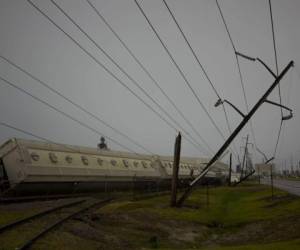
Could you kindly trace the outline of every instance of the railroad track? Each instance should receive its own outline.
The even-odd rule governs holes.
[[[106,199],[102,199],[86,198],[66,203],[52,208],[46,209],[32,215],[10,223],[2,226],[0,226],[0,242],[3,242],[0,247],[6,246],[2,249],[16,249],[20,250],[29,249],[35,242],[41,238],[50,231],[57,227],[68,220],[78,215],[96,207],[102,206],[112,201],[112,198]],[[10,242],[6,245],[5,239],[15,239],[14,242]]]

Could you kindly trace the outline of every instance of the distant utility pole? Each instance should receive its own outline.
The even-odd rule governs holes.
[[[274,198],[274,192],[273,177],[273,165],[272,163],[270,167],[271,181],[271,185],[272,197],[272,201]]]
[[[244,118],[243,119],[238,126],[229,137],[221,147],[211,159],[206,166],[198,176],[192,181],[187,189],[176,204],[180,207],[183,203],[188,197],[192,191],[193,187],[206,175],[209,170],[209,169],[221,156],[228,147],[230,144],[244,127],[259,108],[263,103],[268,102],[267,99],[268,97],[283,77],[294,64],[294,63],[295,62],[291,61],[289,63],[279,75],[277,77],[274,73],[275,80],[272,84],[262,96],[250,111],[248,114],[241,116]],[[218,101],[215,106],[221,105],[222,101],[220,102]],[[289,119],[293,116],[291,115],[288,117],[284,119]],[[280,104],[276,105],[277,106]]]
[[[228,182],[228,186],[231,186],[231,180],[232,166],[232,153],[230,153],[229,164],[229,175],[228,180],[229,178]]]
[[[240,180],[243,176],[243,173],[246,159],[247,149],[248,145],[249,133],[246,138],[245,150],[244,151],[243,160],[241,170]]]
[[[173,171],[172,183],[171,198],[171,207],[175,207],[176,206],[177,198],[177,190],[178,180],[178,176],[180,161],[181,142],[181,135],[179,131],[177,138],[176,136],[176,139],[174,148],[174,152]]]

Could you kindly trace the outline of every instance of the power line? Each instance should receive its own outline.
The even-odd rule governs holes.
[[[70,22],[74,25],[84,34],[86,38],[94,44],[112,63],[124,74],[125,74],[128,79],[133,82],[133,84],[147,96],[168,118],[180,128],[183,132],[189,136],[189,133],[171,116],[155,99],[151,97],[151,95],[147,93],[144,88],[141,87],[138,82],[121,67],[104,49],[77,23],[72,17],[57,4],[54,0],[50,0],[58,9],[60,11],[65,15]],[[194,138],[190,136],[191,139],[202,148],[202,145],[197,142]]]
[[[80,105],[76,103],[72,100],[64,95],[60,92],[52,87],[44,81],[41,80],[32,74],[16,64],[9,59],[5,57],[0,54],[0,58],[1,58],[8,63],[27,75],[28,76],[52,92],[56,94],[68,102],[82,111],[87,114],[114,131],[115,132],[127,139],[137,146],[141,148],[145,151],[151,154],[153,154],[152,152],[122,132],[115,128],[111,125],[102,119],[98,116],[92,113],[85,108]]]
[[[76,149],[76,146],[68,146],[64,144],[58,143],[41,136],[37,135],[33,133],[20,128],[16,127],[5,122],[1,122],[0,120],[0,126],[1,126],[12,129],[30,136],[37,139],[50,143],[60,146],[73,152],[78,153],[82,153],[81,151]],[[97,160],[99,159],[99,158],[93,155],[90,155],[88,156]],[[139,155],[138,153],[134,153],[135,155]]]
[[[294,68],[293,66],[290,77],[288,90],[287,97],[287,106],[290,106],[290,98],[291,90],[293,83],[293,76]],[[282,147],[279,146],[284,144],[284,137],[285,139],[284,135],[285,133],[286,123],[283,123],[282,128],[281,136],[281,140],[278,146],[280,150]],[[277,149],[275,146],[274,152],[276,153]],[[280,155],[280,151],[279,150],[278,154]],[[300,77],[299,75],[299,79],[300,81]]]
[[[146,14],[140,5],[137,1],[138,0],[134,0],[137,6],[149,25],[156,36],[160,42],[166,52],[175,66],[182,77],[184,81],[191,91],[203,110],[204,110],[209,119],[220,135],[223,139],[224,141],[225,139],[225,137],[222,132],[219,128],[214,120],[211,116],[206,108],[198,96],[195,91],[192,87],[190,83],[187,79],[185,75],[179,66],[176,62],[172,55],[165,44],[162,40]]]
[[[198,136],[203,143],[209,148],[209,150],[213,152],[213,151],[205,140],[201,135],[194,127],[190,121],[186,118],[182,111],[178,108],[174,102],[161,87],[158,82],[154,78],[146,68],[141,62],[127,45],[121,38],[118,34],[107,21],[96,7],[92,4],[90,0],[86,0],[87,2],[90,6],[95,12],[98,16],[109,29],[115,36],[136,62],[157,87],[164,96],[166,97],[169,102],[184,120],[190,127]]]
[[[275,61],[276,71],[276,75],[277,77],[279,72],[278,67],[278,61],[276,43],[274,27],[273,16],[271,0],[268,1],[269,5],[270,14],[272,33],[273,45]],[[273,157],[275,157],[277,150],[281,133],[283,124],[283,110],[281,106],[281,117],[280,126],[278,132],[277,138],[273,155]],[[282,101],[280,84],[278,84],[278,90],[280,106],[282,103]]]
[[[271,0],[268,1],[269,3],[270,16],[271,22],[272,32],[273,46],[275,58],[276,73],[277,77],[279,72],[278,65],[278,61],[277,52],[275,36],[274,25],[273,18],[273,14],[272,9]],[[279,90],[280,88],[278,84]]]
[[[216,88],[208,75],[208,74],[204,67],[200,61],[194,50],[186,36],[182,28],[179,24],[174,14],[167,3],[166,0],[162,0],[166,7],[168,11],[176,25],[184,39],[194,57],[197,63],[198,64],[209,83],[215,93],[218,98],[218,99],[222,99]],[[232,132],[229,121],[227,113],[223,102],[222,104],[223,110],[225,117],[225,118],[230,135]],[[235,144],[233,144],[234,147],[237,152],[237,150]]]
[[[66,16],[69,21],[74,25],[84,34],[86,38],[90,41],[116,66],[127,78],[153,102],[159,109],[160,110],[188,136],[202,149],[202,145],[200,144],[191,136],[189,134],[169,113],[143,88],[139,85],[140,84],[119,65],[101,46],[76,22],[75,21],[67,12],[63,10],[61,6],[57,4],[54,0],[50,0],[63,15]]]
[[[45,101],[38,97],[30,93],[24,89],[9,81],[0,76],[0,80],[1,80],[8,85],[16,89],[30,97],[39,102],[47,106],[51,109],[54,110],[64,116],[68,118],[89,130],[95,133],[100,136],[103,136],[103,134],[97,130],[91,127],[85,123],[79,120],[65,112],[59,109]],[[106,136],[109,139],[116,144],[125,149],[130,151],[131,152],[136,154],[136,152],[135,152],[126,146],[120,143],[114,139],[110,137]]]
[[[231,35],[229,31],[229,29],[224,17],[223,13],[220,6],[218,2],[218,0],[216,0],[216,3],[220,14],[224,25],[231,44],[234,52],[237,66],[240,80],[241,85],[245,103],[247,111],[248,114],[249,112],[249,107],[246,94],[243,78],[241,71],[239,60],[237,55],[237,51]],[[250,128],[253,139],[253,142],[255,146],[255,148],[257,148],[255,135],[253,127],[252,121],[250,118],[249,125],[250,123]]]
[[[102,68],[112,77],[119,83],[124,87],[140,101],[146,106],[162,120],[170,127],[176,131],[177,133],[177,128],[172,124],[164,117],[159,113],[150,105],[146,102],[129,87],[119,78],[102,63],[92,54],[86,49],[77,41],[69,34],[56,23],[43,11],[35,4],[30,0],[26,1],[33,7],[41,14],[58,29],[65,35],[77,46],[86,54],[97,64]],[[192,141],[187,138],[185,139],[190,142],[192,144],[197,148],[197,146]]]
[[[21,132],[25,134],[33,137],[40,140],[53,143],[53,142],[43,137],[39,136],[27,131],[16,127],[4,122],[0,122],[0,124],[1,126],[9,128],[15,130],[19,132]]]

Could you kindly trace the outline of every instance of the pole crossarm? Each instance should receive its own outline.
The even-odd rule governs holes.
[[[294,62],[290,61],[289,63],[275,80],[271,86],[269,88],[263,95],[249,112],[243,119],[238,126],[229,137],[221,147],[211,159],[206,166],[199,175],[199,176],[194,179],[190,184],[177,203],[178,206],[181,206],[186,199],[187,199],[191,192],[194,186],[205,176],[209,169],[219,158],[228,147],[230,144],[244,127],[251,118],[259,108],[265,101],[270,94],[279,83],[280,81],[290,68],[294,66]]]
[[[275,79],[277,78],[276,74],[265,64],[267,63],[264,63],[261,59],[257,57],[256,60],[258,60],[269,72]]]
[[[282,121],[291,119],[293,117],[293,113],[292,109],[289,108],[283,105],[272,101],[266,100],[264,101],[275,106],[281,107],[281,109],[284,109],[289,111],[291,113],[285,116],[282,116]]]
[[[240,52],[236,51],[235,50],[235,54],[239,56],[244,58],[245,59],[252,61],[255,61],[256,59],[252,57],[246,55]]]
[[[292,112],[292,109],[289,108],[283,105],[269,100],[265,100],[265,102],[266,102],[273,105],[280,107],[289,111]]]
[[[214,106],[217,107],[222,104],[225,103],[229,104],[232,108],[236,111],[243,117],[245,117],[245,113],[244,115],[243,112],[238,109],[237,107],[227,100],[225,98],[224,100],[218,99],[218,101],[216,102]]]

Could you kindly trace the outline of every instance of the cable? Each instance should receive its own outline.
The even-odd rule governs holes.
[[[214,120],[211,116],[206,108],[196,93],[187,79],[185,75],[178,65],[173,57],[165,44],[160,37],[156,30],[147,16],[140,5],[137,1],[138,0],[134,0],[137,6],[149,25],[156,36],[165,50],[168,55],[175,66],[182,77],[184,81],[191,91],[203,110],[204,110],[209,119],[220,135],[223,139],[224,141],[225,139],[225,137],[222,132],[219,128]]]
[[[28,76],[39,83],[40,84],[45,87],[52,92],[56,94],[68,102],[82,111],[87,114],[114,131],[115,132],[127,139],[137,146],[141,148],[145,151],[151,154],[153,154],[152,152],[128,136],[117,129],[94,114],[87,110],[87,109],[76,103],[72,100],[61,93],[57,90],[51,87],[50,85],[43,81],[38,78],[29,72],[19,66],[7,58],[3,56],[0,53],[0,57],[8,63],[27,75]]]
[[[292,68],[291,76],[289,82],[289,84],[287,96],[287,106],[290,106],[290,98],[291,90],[293,83],[293,75],[294,69],[295,67]],[[282,128],[281,136],[281,140],[278,146],[279,146],[279,150],[281,149],[280,145],[284,145],[284,138],[286,137],[284,137],[286,125],[286,123],[283,123]],[[276,146],[274,152],[276,152]],[[280,151],[278,153],[280,156]],[[299,79],[300,81],[300,77],[299,75]]]
[[[166,7],[168,11],[176,25],[184,39],[189,48],[193,55],[197,63],[201,69],[209,83],[215,93],[218,98],[218,99],[222,99],[220,95],[216,89],[203,65],[201,63],[199,59],[191,45],[184,32],[183,31],[182,27],[179,24],[174,14],[171,10],[166,1],[167,0],[162,0]],[[222,103],[223,113],[224,111],[225,118],[230,135],[232,132],[229,122],[228,116],[226,110],[224,106],[224,103]],[[233,142],[233,145],[236,151],[237,151],[236,146]]]
[[[107,58],[124,74],[125,74],[128,79],[132,81],[134,85],[146,95],[159,109],[160,110],[187,135],[202,149],[202,145],[197,142],[194,138],[190,136],[188,132],[170,115],[154,98],[152,98],[150,94],[145,91],[145,89],[140,86],[137,81],[122,68],[105,50],[85,31],[83,30],[79,24],[75,22],[75,20],[68,15],[54,0],[50,0],[67,18],[67,19],[81,31],[89,41],[90,41],[103,53],[104,53]]]
[[[242,88],[242,90],[246,107],[247,111],[248,114],[249,112],[249,107],[246,94],[244,83],[242,75],[239,61],[238,57],[236,53],[237,51],[230,33],[226,22],[220,6],[218,2],[218,0],[216,0],[216,3],[220,14],[224,25],[229,38],[235,55],[240,81]],[[249,125],[250,123],[250,128],[253,139],[253,142],[255,146],[255,148],[257,148],[255,135],[253,127],[252,121],[250,118]]]
[[[274,26],[272,9],[271,0],[269,0],[269,5],[271,24],[272,30],[273,48],[274,50],[276,71],[276,75],[277,77],[279,73],[278,66],[278,61],[276,44]],[[276,143],[273,155],[273,157],[275,157],[277,150],[278,145],[282,129],[283,121],[283,110],[281,106],[281,117],[280,126],[278,132]],[[280,106],[282,104],[282,100],[281,93],[280,82],[278,85],[278,90]]]
[[[273,46],[275,58],[276,73],[277,77],[279,73],[278,65],[278,61],[277,52],[276,43],[274,27],[273,16],[272,9],[271,0],[268,1],[269,3],[270,16],[271,22],[272,32]],[[278,84],[279,98],[280,104],[282,103],[281,92],[280,83]],[[281,115],[283,118],[283,111],[281,107]]]
[[[25,134],[33,137],[40,140],[48,142],[53,143],[53,142],[43,137],[36,135],[32,133],[19,128],[13,126],[3,122],[0,122],[0,125],[14,130],[21,132]]]
[[[118,82],[132,94],[140,101],[159,117],[162,120],[170,127],[176,131],[177,133],[177,128],[174,126],[165,118],[159,113],[150,105],[147,103],[138,95],[130,88],[120,79],[113,73],[103,64],[94,56],[89,52],[83,46],[64,30],[56,23],[44,12],[35,4],[30,0],[26,1],[33,7],[41,14],[58,29],[65,35],[77,46],[86,54],[97,64],[102,68],[112,77]],[[186,138],[187,140],[197,148],[197,146],[190,140]]]
[[[278,132],[277,138],[274,151],[273,156],[275,159],[276,154],[279,141],[281,133],[283,122],[283,120],[281,120],[280,125]]]
[[[199,137],[202,142],[209,148],[209,150],[213,152],[213,151],[209,145],[194,127],[190,121],[186,118],[182,111],[178,108],[174,102],[161,87],[159,84],[141,62],[132,51],[121,38],[118,34],[112,27],[99,11],[91,2],[90,0],[86,0],[87,2],[94,11],[103,22],[119,41],[132,57],[135,61],[142,69],[157,87],[160,91],[163,94],[178,113],[190,127]]]
[[[100,136],[104,135],[103,134],[95,129],[91,127],[85,123],[80,121],[67,113],[57,108],[45,101],[35,96],[22,88],[19,87],[13,83],[7,80],[0,76],[0,80],[1,80],[8,85],[16,89],[39,102],[42,103],[52,109],[64,116],[67,117],[73,121],[84,127],[89,130],[95,133]],[[113,142],[123,148],[130,151],[131,152],[136,154],[136,152],[135,152],[126,146],[122,144],[110,137],[106,136],[106,138],[110,139]]]

